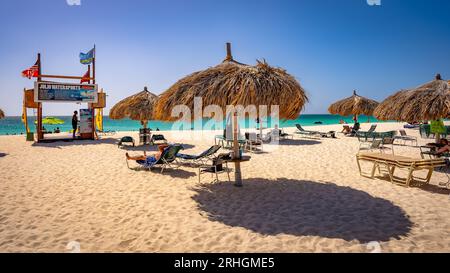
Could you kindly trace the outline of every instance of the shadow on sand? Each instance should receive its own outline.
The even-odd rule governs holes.
[[[31,145],[34,147],[39,147],[58,148],[70,146],[79,146],[94,145],[107,144],[116,145],[119,141],[118,139],[112,138],[101,138],[103,139],[95,140],[74,140],[70,139],[57,141],[53,142],[44,142],[40,143],[36,142]]]
[[[187,179],[191,177],[197,176],[198,175],[194,172],[187,171],[183,169],[177,168],[166,168],[162,174],[161,173],[161,169],[159,166],[152,168],[151,172],[148,168],[139,167],[141,166],[135,167],[131,167],[130,170],[138,172],[142,171],[146,172],[150,172],[156,174],[166,175],[175,178]]]
[[[348,241],[357,240],[363,243],[374,241],[388,241],[408,234],[413,224],[403,210],[388,200],[374,197],[365,192],[346,187],[342,187],[331,183],[322,183],[287,179],[269,180],[260,178],[245,180],[243,188],[237,188],[228,183],[207,184],[192,189],[197,193],[192,197],[198,204],[199,209],[206,212],[210,220],[220,222],[231,227],[242,227],[264,235],[288,234],[298,236],[318,236],[328,238],[338,238]]]
[[[0,153],[0,158],[3,157],[7,156],[9,154],[4,153]]]
[[[321,144],[322,142],[318,140],[308,139],[287,139],[279,141],[279,145],[294,146],[307,146]]]

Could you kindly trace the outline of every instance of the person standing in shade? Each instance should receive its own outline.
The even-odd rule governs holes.
[[[76,133],[78,126],[78,119],[77,115],[78,113],[79,112],[75,111],[74,112],[72,119],[73,136],[74,140],[75,139]]]

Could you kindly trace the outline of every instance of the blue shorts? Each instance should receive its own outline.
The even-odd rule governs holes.
[[[136,161],[138,164],[150,166],[157,162],[156,158],[153,156],[149,156],[145,159],[147,160],[138,160]]]

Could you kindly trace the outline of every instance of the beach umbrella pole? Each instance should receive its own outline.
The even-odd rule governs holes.
[[[238,131],[238,116],[237,112],[234,112],[233,117],[233,139],[234,159],[233,157],[235,168],[235,184],[233,184],[237,187],[241,187],[243,186],[242,181],[242,177],[239,159],[239,152]]]

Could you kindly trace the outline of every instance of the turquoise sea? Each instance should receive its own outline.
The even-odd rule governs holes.
[[[320,122],[325,125],[334,124],[338,124],[341,119],[349,123],[352,123],[352,117],[343,117],[335,115],[321,114],[301,115],[297,120],[292,120],[280,121],[280,128],[289,127],[294,127],[298,123],[304,126],[315,125],[316,122]],[[21,117],[7,117],[0,120],[0,135],[17,135],[25,132],[25,127],[21,120]],[[104,130],[125,131],[138,131],[141,126],[140,122],[127,119],[121,120],[112,120],[105,116],[104,119]],[[71,130],[71,116],[56,116],[56,117],[65,121],[64,125],[43,125],[48,130],[53,130],[59,127],[62,132]],[[172,130],[173,123],[169,122],[151,121],[149,123],[149,127],[154,130],[158,129],[163,130]],[[208,120],[203,120],[203,125],[196,121],[196,124],[185,124],[183,128],[188,130],[192,129],[196,130],[208,126]],[[256,128],[256,122],[247,120],[240,121],[241,128]],[[35,131],[34,120],[35,122],[35,117],[29,117],[28,121],[31,126],[31,131]],[[365,116],[359,116],[359,122],[364,123],[369,122],[369,117]],[[379,122],[374,118],[370,116],[370,122]],[[271,122],[263,120],[263,126],[267,126],[266,122]]]

